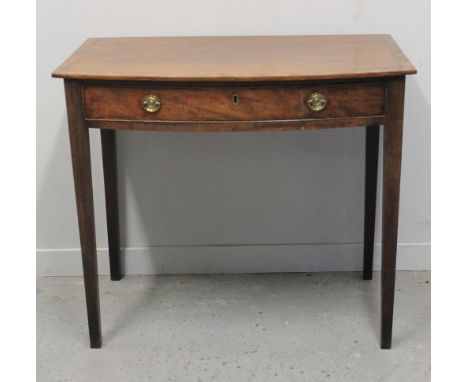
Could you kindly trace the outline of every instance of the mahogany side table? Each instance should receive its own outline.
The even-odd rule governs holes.
[[[90,342],[92,349],[102,346],[89,137],[89,128],[100,128],[102,146],[111,280],[121,280],[115,132],[119,130],[172,131],[277,131],[366,126],[365,212],[363,278],[368,281],[372,276],[379,138],[379,127],[383,124],[383,185],[381,311],[381,349],[391,348],[394,297],[404,100],[406,75],[415,74],[416,70],[389,35],[326,35],[318,36],[195,37],[90,38],[64,62],[52,75],[64,80],[84,277]]]

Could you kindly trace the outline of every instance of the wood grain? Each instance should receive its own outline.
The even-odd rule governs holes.
[[[388,84],[387,91],[386,111],[387,117],[384,127],[384,135],[383,184],[382,254],[381,295],[381,349],[391,349],[395,285],[395,274],[397,249],[398,221],[400,186],[404,104],[405,76],[392,81]]]
[[[302,89],[302,96],[304,105],[307,97],[313,92],[317,92],[323,94],[328,100],[326,108],[319,112],[311,110],[307,107],[304,108],[304,113],[303,117],[306,119],[325,118],[343,118],[380,116],[384,115],[385,87],[385,83],[358,83],[336,84],[326,84],[323,83],[310,86]]]
[[[117,166],[116,135],[115,131],[109,130],[101,130],[101,142],[103,166],[104,183],[105,189],[106,211],[107,232],[108,238],[109,256],[111,280],[116,281],[120,280],[122,277],[121,267],[120,248],[119,215],[118,197]]]
[[[148,87],[123,87],[86,85],[84,89],[84,100],[87,119],[114,119],[144,121],[231,121],[278,120],[355,117],[379,116],[384,115],[385,83],[358,83],[356,84],[317,84],[306,87],[301,87],[284,85],[280,87],[263,86],[251,87],[200,87],[172,88],[152,86]],[[325,109],[318,112],[310,110],[306,105],[306,99],[313,92],[320,92],[329,100]],[[161,102],[161,109],[156,113],[147,113],[141,105],[141,99],[148,94],[156,95]],[[233,103],[233,96],[237,97],[237,103]]]
[[[118,130],[151,131],[208,132],[241,132],[264,131],[283,131],[306,130],[333,128],[346,128],[384,123],[385,118],[381,116],[377,117],[347,118],[334,118],[291,120],[263,121],[238,121],[204,122],[158,121],[105,120],[97,120],[89,119],[86,121],[91,128]]]
[[[101,330],[98,273],[98,268],[96,250],[95,227],[92,182],[90,150],[89,131],[85,124],[82,106],[82,89],[80,84],[75,81],[65,80],[65,89],[69,131],[77,209],[85,289],[89,332],[91,348],[100,348],[102,343]]]
[[[391,348],[395,279],[405,75],[417,72],[389,35],[352,35],[347,36],[297,36],[121,38],[90,39],[54,72],[52,76],[65,78],[65,87],[82,256],[91,348],[101,347],[101,333],[89,136],[89,127],[101,128],[111,271],[112,279],[120,279],[117,178],[115,130],[170,131],[280,131],[343,127],[367,126],[364,278],[371,278],[372,268],[379,125],[384,125],[382,274],[381,307],[381,348]],[[308,109],[304,100],[312,92],[320,92],[328,98],[328,105],[323,111],[315,112]],[[163,107],[157,114],[147,114],[140,104],[141,98],[148,93],[158,95]],[[239,103],[232,103],[232,95],[237,95]]]
[[[343,78],[389,77],[416,73],[416,70],[389,35],[325,35],[321,36],[247,36],[225,37],[145,37],[123,38],[90,38],[58,68],[53,73],[53,77],[93,80],[178,81],[259,81],[292,80],[317,80]]]
[[[380,125],[366,126],[366,139],[365,162],[365,202],[364,225],[364,245],[363,268],[363,280],[371,280],[373,271],[374,244],[375,232],[376,206],[377,183],[378,165],[379,139]]]
[[[303,103],[300,90],[296,88],[235,88],[231,87],[211,88],[166,88],[150,87],[146,88],[118,87],[99,87],[87,86],[84,90],[84,97],[86,109],[86,117],[92,119],[160,120],[187,121],[259,120],[292,119],[300,119],[303,111]],[[144,110],[141,104],[141,99],[148,94],[156,95],[161,103],[161,109],[156,113],[149,113]],[[237,95],[238,103],[234,105],[232,97]]]

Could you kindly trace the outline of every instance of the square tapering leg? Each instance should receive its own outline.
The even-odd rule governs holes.
[[[114,130],[107,130],[101,129],[101,142],[105,191],[106,209],[106,213],[108,240],[111,280],[117,281],[122,278],[121,266],[120,249],[119,217],[118,198],[117,169],[116,144],[116,134]]]
[[[381,349],[391,349],[394,302],[396,257],[397,249],[398,221],[401,167],[403,122],[405,77],[390,80],[387,85],[386,106],[386,121],[384,126],[383,169],[383,213],[382,236],[382,267],[381,290]]]
[[[98,271],[96,251],[95,229],[93,197],[90,153],[89,132],[84,119],[82,107],[82,90],[80,82],[65,80],[65,86],[69,131],[76,199],[82,257],[88,321],[91,348],[100,348],[102,344],[100,314]]]
[[[372,280],[374,248],[375,227],[376,205],[377,180],[378,166],[379,138],[380,125],[378,125],[366,127],[366,142],[365,165],[365,202],[364,225],[364,245],[363,268],[363,280]]]

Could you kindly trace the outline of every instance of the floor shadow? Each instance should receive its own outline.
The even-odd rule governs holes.
[[[104,329],[104,337],[109,341],[115,339],[119,332],[132,326],[142,318],[148,319],[148,311],[156,311],[165,307],[157,304],[162,300],[184,304],[177,312],[190,320],[190,314],[186,312],[199,304],[205,309],[210,309],[210,305],[217,303],[228,295],[232,295],[238,292],[242,295],[242,300],[234,300],[239,310],[244,312],[259,303],[259,296],[261,296],[261,306],[275,305],[278,297],[291,306],[282,310],[277,319],[284,320],[287,312],[292,322],[295,315],[304,315],[313,304],[303,303],[314,301],[314,292],[318,289],[330,288],[336,290],[349,283],[361,285],[357,287],[347,288],[354,292],[361,290],[362,307],[373,331],[376,335],[376,343],[378,343],[378,324],[379,318],[376,300],[375,286],[371,282],[360,280],[360,272],[329,272],[327,273],[280,273],[264,274],[186,275],[173,275],[143,276],[144,282],[137,292],[133,289],[131,303],[120,307],[121,311],[113,324]],[[257,315],[259,309],[252,309],[253,317],[244,317],[246,324]],[[175,287],[181,283],[191,283],[193,287],[180,289]],[[302,296],[298,301],[292,300],[287,296],[298,296]],[[129,276],[126,281],[133,281],[140,276]],[[343,292],[343,299],[354,298]],[[319,318],[324,323],[328,319],[324,316]],[[112,287],[114,293],[118,293],[118,287]],[[191,306],[185,305],[186,301],[192,301]],[[303,312],[298,306],[308,307]],[[323,297],[318,297],[319,301],[323,301]],[[341,308],[337,307],[337,315]],[[125,280],[119,282],[124,284]]]

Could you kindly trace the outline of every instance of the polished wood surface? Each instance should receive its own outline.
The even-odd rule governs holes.
[[[318,80],[353,78],[388,77],[417,73],[390,35],[325,35],[317,36],[186,37],[90,38],[53,73],[54,77],[74,79],[99,80],[174,81],[239,81]]]
[[[348,128],[366,125],[383,124],[386,118],[382,116],[375,117],[333,118],[290,120],[262,121],[155,121],[112,120],[86,119],[87,126],[94,128],[117,130],[156,131],[199,132],[240,132],[263,131],[286,131],[322,129],[344,127]]]
[[[90,39],[52,75],[65,78],[65,85],[70,138],[83,265],[91,347],[101,347],[101,337],[96,250],[89,140],[89,127],[100,128],[101,132],[111,275],[113,281],[121,278],[115,130],[170,131],[277,131],[366,126],[365,210],[363,279],[372,279],[378,158],[379,128],[383,125],[384,142],[383,149],[382,273],[381,288],[381,349],[391,348],[395,280],[405,81],[406,75],[416,71],[388,35],[354,35],[347,36],[208,37],[202,38],[130,38]],[[314,91],[326,96],[328,103],[324,110],[314,111],[307,108],[306,99]],[[148,113],[141,105],[142,96],[154,94],[161,100],[161,109],[155,114]]]
[[[223,87],[196,87],[174,88],[161,87],[101,86],[90,85],[84,87],[84,98],[86,119],[95,119],[149,121],[252,121],[359,117],[384,116],[385,83],[363,83],[361,84],[319,84],[306,87],[289,86]],[[310,110],[305,103],[311,92],[319,92],[327,98],[328,102],[325,108],[320,111]],[[140,103],[143,97],[150,94],[157,96],[161,103],[161,109],[155,113],[146,112]]]
[[[382,197],[383,201],[382,236],[382,263],[381,286],[381,349],[391,349],[395,285],[395,276],[397,245],[399,204],[402,146],[404,102],[405,77],[400,77],[389,82],[387,89],[386,113],[387,117],[384,128],[383,159],[383,186]]]
[[[209,87],[197,88],[169,88],[147,87],[141,88],[123,87],[84,87],[84,100],[86,107],[86,117],[90,119],[113,119],[175,121],[220,121],[301,119],[303,111],[303,103],[300,90],[296,88],[267,87],[261,88],[235,88],[231,87],[213,88]],[[148,94],[156,95],[161,103],[161,109],[155,113],[146,112],[141,104],[141,99]],[[237,103],[232,99],[237,96]]]
[[[77,82],[65,80],[66,106],[67,104],[69,136],[73,168],[74,181],[82,259],[89,331],[91,348],[100,348],[102,343],[100,313],[98,270],[96,247],[94,212],[91,165],[89,131],[85,123],[81,100],[82,96],[81,87]]]
[[[101,145],[105,193],[107,232],[108,236],[109,258],[111,280],[116,281],[120,280],[122,276],[121,268],[120,247],[119,215],[118,196],[117,171],[117,159],[116,136],[116,132],[112,130],[103,130],[101,132]]]
[[[379,143],[380,125],[366,126],[365,170],[365,201],[364,224],[364,245],[363,268],[363,280],[372,280],[373,268],[374,247],[375,231],[376,201],[377,191],[378,158],[379,148]]]

